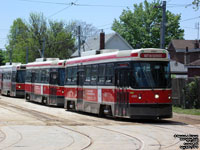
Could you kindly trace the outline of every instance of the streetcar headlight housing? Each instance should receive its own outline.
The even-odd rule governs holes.
[[[138,99],[141,100],[142,98],[142,97],[139,93]]]
[[[62,90],[62,94],[64,94],[64,90]]]
[[[21,86],[18,86],[18,88],[21,88]]]
[[[159,95],[157,94],[155,94],[155,99],[158,99],[159,97]]]
[[[169,94],[168,99],[171,100],[171,96]]]

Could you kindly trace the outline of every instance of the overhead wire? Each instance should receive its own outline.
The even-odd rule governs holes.
[[[179,21],[181,22],[188,21],[200,18],[200,16],[195,17],[191,18],[190,18],[183,20]]]
[[[21,1],[29,2],[38,3],[51,4],[64,5],[73,6],[71,5],[75,6],[79,6],[92,7],[132,7],[127,5],[126,6],[118,5],[100,5],[94,4],[96,5],[88,4],[78,4],[77,1],[69,3],[65,3],[55,2],[46,1],[32,0],[18,0]]]

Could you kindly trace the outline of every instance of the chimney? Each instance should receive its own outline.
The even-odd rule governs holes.
[[[100,50],[103,49],[105,49],[105,32],[104,34],[103,29],[100,34]]]
[[[186,50],[184,54],[184,64],[186,65],[190,63],[190,58],[189,54],[188,47],[186,47]]]
[[[199,48],[199,43],[197,39],[194,44],[194,48],[197,49]]]

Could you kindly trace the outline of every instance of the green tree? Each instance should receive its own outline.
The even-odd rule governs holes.
[[[161,6],[161,1],[157,0],[151,3],[149,3],[145,0],[144,3],[140,3],[139,5],[135,4],[134,3],[133,11],[132,11],[128,8],[127,10],[123,10],[122,14],[120,16],[119,20],[115,19],[113,25],[112,24],[112,29],[117,32],[124,38],[128,41],[129,45],[130,43],[133,48],[139,48],[153,47],[157,48],[160,47],[160,26],[162,18],[162,9],[155,6]],[[180,29],[180,25],[179,22],[181,18],[181,16],[180,15],[176,15],[172,13],[168,10],[166,13],[166,18],[167,20],[165,36],[166,40],[166,46],[171,40],[172,39],[183,39],[184,34],[184,30]]]
[[[0,66],[4,65],[5,63],[5,54],[1,48],[0,50]]]
[[[29,19],[29,21],[24,21],[20,18],[14,20],[13,24],[10,29],[10,32],[8,36],[9,43],[6,47],[7,51],[6,60],[9,61],[9,55],[11,50],[12,54],[12,58],[13,62],[18,62],[25,63],[26,61],[26,50],[28,47],[29,53],[29,62],[33,61],[37,58],[41,57],[41,53],[43,48],[43,44],[45,45],[45,49],[44,54],[45,57],[53,57],[53,58],[57,57],[61,59],[66,59],[70,57],[71,53],[73,53],[75,49],[75,40],[73,36],[72,37],[72,32],[67,30],[67,26],[69,26],[69,25],[62,22],[47,20],[41,13],[31,13]]]
[[[75,38],[73,38],[72,33],[73,32],[69,32],[65,27],[66,26],[62,21],[58,22],[54,21],[50,21],[49,23],[50,27],[48,30],[47,43],[46,42],[47,46],[45,53],[45,56],[48,57],[58,57],[62,59],[69,58],[75,49],[74,44],[75,42]]]
[[[27,46],[26,39],[28,39],[28,28],[27,26],[21,18],[17,18],[19,19],[14,20],[12,27],[11,25],[9,36],[8,34],[9,45],[6,46],[7,52],[6,60],[8,63],[10,55],[10,50],[12,53],[12,58],[13,62],[20,62],[24,63],[25,62],[25,58],[24,60],[26,54],[25,51],[25,47]]]
[[[193,4],[195,9],[198,10],[199,9],[200,1],[200,0],[195,0],[191,3]]]

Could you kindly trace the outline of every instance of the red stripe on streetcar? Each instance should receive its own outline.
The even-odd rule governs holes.
[[[104,56],[92,58],[89,58],[77,60],[68,61],[67,64],[84,63],[83,62],[95,61],[104,60],[111,59],[122,58],[137,57],[138,57],[138,53],[132,53],[130,54],[132,55],[128,56],[117,57],[116,53],[115,55]]]

